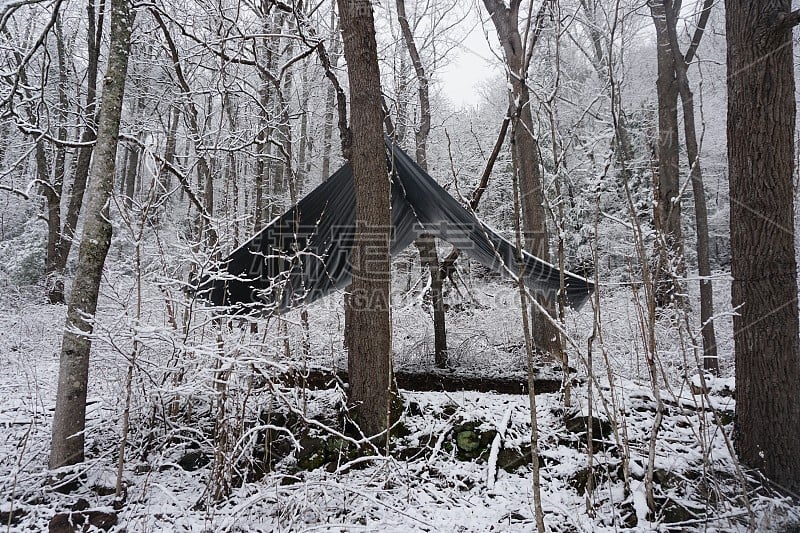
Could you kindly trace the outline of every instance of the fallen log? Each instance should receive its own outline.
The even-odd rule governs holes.
[[[422,372],[397,371],[394,375],[398,388],[411,391],[456,392],[461,391],[494,392],[503,394],[528,395],[527,377],[521,376],[505,378],[475,376],[450,373],[446,371],[431,370]],[[301,369],[293,369],[280,375],[279,382],[291,387],[304,387],[310,390],[328,389],[333,387],[338,383],[344,389],[348,380],[348,371],[337,369],[311,368],[304,373]],[[553,375],[535,379],[535,390],[536,394],[557,392],[561,388],[562,380]]]

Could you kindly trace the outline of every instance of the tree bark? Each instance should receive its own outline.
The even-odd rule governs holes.
[[[386,167],[386,155],[383,137],[383,114],[373,10],[370,0],[338,0],[345,57],[347,64],[351,98],[350,121],[352,144],[350,160],[354,173],[356,234],[351,258],[353,281],[346,302],[346,341],[350,379],[349,401],[361,430],[368,436],[375,435],[387,429],[392,411],[393,384],[392,367],[390,288],[391,281],[389,248],[391,229],[390,202],[390,182]]]
[[[729,169],[732,270],[732,302],[737,312],[733,319],[735,350],[737,404],[735,422],[735,445],[742,463],[761,471],[774,481],[794,491],[800,490],[800,351],[798,328],[797,273],[794,242],[793,174],[794,170],[795,90],[791,28],[780,24],[780,15],[790,13],[792,3],[787,0],[726,0],[728,106],[727,131]]]
[[[86,103],[84,109],[84,117],[85,125],[80,139],[82,143],[92,143],[96,138],[95,126],[99,117],[96,116],[97,78],[99,67],[99,51],[102,34],[105,5],[105,0],[100,0],[100,8],[96,18],[94,0],[88,0],[87,7],[88,33],[87,32],[88,51]],[[61,257],[63,264],[59,265],[62,272],[65,268],[71,248],[84,198],[94,145],[90,144],[81,147],[79,151],[64,226],[62,233]]]
[[[86,403],[92,323],[83,317],[95,315],[104,264],[111,240],[112,229],[108,206],[112,191],[121,111],[129,56],[134,15],[128,0],[111,0],[111,41],[105,78],[97,140],[91,171],[89,197],[79,253],[78,269],[69,302],[61,353],[55,413],[53,419],[51,451],[49,464],[52,469],[83,462]]]
[[[254,217],[254,224],[253,231],[258,232],[271,218],[271,206],[269,190],[272,180],[273,168],[270,139],[274,128],[270,123],[270,114],[272,103],[270,88],[270,83],[265,74],[270,72],[274,66],[275,54],[273,39],[269,37],[262,37],[261,42],[261,50],[263,50],[264,61],[258,70],[260,79],[259,94],[259,132],[256,138],[257,144],[257,155],[255,173],[255,194],[253,207]],[[265,34],[273,33],[277,31],[274,27],[275,22],[266,16],[262,22]]]
[[[50,168],[43,140],[37,140],[35,147],[35,161],[37,177],[40,183],[41,192],[46,201],[47,219],[47,238],[45,262],[45,272],[48,278],[57,270],[58,242],[61,228],[60,217],[60,191],[57,185],[50,179]]]
[[[177,141],[177,134],[180,117],[180,110],[178,106],[171,106],[170,109],[168,130],[165,145],[163,158],[165,165],[174,165],[176,161]],[[172,176],[170,172],[162,170],[160,175],[161,179],[161,187],[165,195],[172,187]]]
[[[676,76],[675,59],[670,41],[664,0],[649,0],[651,15],[656,30],[657,62],[658,77],[656,83],[658,106],[658,131],[657,148],[658,166],[654,181],[654,219],[657,233],[655,265],[653,279],[656,286],[656,302],[659,307],[664,307],[670,304],[678,292],[675,281],[676,276],[682,276],[685,271],[684,260],[684,246],[681,225],[678,119],[677,107],[679,94]]]
[[[61,205],[63,186],[66,176],[66,148],[64,144],[68,135],[67,125],[69,109],[69,100],[67,92],[68,76],[67,57],[61,23],[60,15],[55,24],[56,34],[57,62],[58,70],[58,110],[56,114],[58,118],[57,139],[62,142],[55,146],[52,183],[55,193],[57,218],[52,227],[56,230],[53,251],[54,255],[51,259],[47,283],[49,303],[64,303],[64,290],[63,267],[66,263],[63,246],[63,230],[61,226],[62,211]]]
[[[710,280],[711,272],[709,254],[709,240],[707,207],[696,130],[693,97],[688,78],[688,65],[680,52],[677,34],[677,13],[665,2],[667,27],[676,69],[676,78],[683,111],[685,140],[693,192],[696,228],[696,249],[700,282],[700,307],[701,333],[703,340],[703,368],[717,374],[719,370],[714,323],[713,287]],[[702,33],[696,33],[692,45],[696,48],[699,44]]]
[[[512,130],[511,134],[513,170],[518,178],[520,187],[524,240],[527,251],[545,261],[550,261],[549,243],[544,202],[543,179],[539,161],[540,154],[538,141],[535,136],[527,80],[527,74],[534,37],[529,34],[529,46],[526,51],[518,26],[520,0],[511,0],[509,8],[500,0],[484,0],[484,4],[491,17],[503,49],[509,85],[509,101],[512,111]],[[549,357],[560,356],[561,348],[558,331],[552,323],[555,316],[555,302],[537,298],[541,306],[548,311],[549,316],[544,315],[536,306],[532,306],[532,332],[534,344],[538,351]]]
[[[130,143],[126,148],[126,158],[125,171],[123,175],[123,185],[122,189],[123,197],[123,203],[126,209],[130,210],[133,204],[133,200],[135,192],[139,171],[140,150],[138,146]]]

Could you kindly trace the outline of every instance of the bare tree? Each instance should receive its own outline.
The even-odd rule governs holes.
[[[211,227],[209,217],[214,211],[214,194],[213,177],[205,144],[202,129],[201,112],[196,102],[191,98],[192,92],[183,67],[177,46],[161,13],[151,8],[150,12],[160,28],[168,49],[175,75],[175,82],[185,96],[185,112],[193,145],[197,156],[197,169],[198,189],[202,191],[203,208],[197,218],[197,237],[205,240],[205,246],[211,250],[217,243],[216,231]]]
[[[55,32],[57,95],[56,101],[51,103],[51,109],[40,105],[47,102],[48,85],[45,80],[49,77],[50,61],[45,60],[34,67],[41,70],[41,81],[39,86],[28,77],[28,68],[34,68],[31,59],[34,55],[35,46],[24,55],[20,49],[13,49],[9,54],[15,63],[16,75],[3,77],[10,86],[8,100],[13,101],[15,97],[22,96],[18,110],[13,111],[14,106],[7,106],[5,112],[16,114],[17,128],[32,138],[36,180],[40,193],[45,200],[47,239],[45,250],[45,271],[47,278],[47,296],[50,303],[64,303],[63,265],[67,259],[63,248],[61,203],[66,171],[67,116],[69,112],[67,50],[63,33],[59,6],[54,6],[54,10],[39,40],[43,41],[48,32]],[[56,133],[52,136],[50,120],[52,115],[56,123]],[[10,38],[7,28],[3,28],[3,33]],[[44,118],[40,107],[45,107]]]
[[[678,120],[677,105],[679,96],[675,60],[667,22],[667,9],[672,0],[650,0],[648,3],[656,32],[657,76],[656,87],[658,106],[658,132],[656,144],[657,170],[654,175],[654,219],[657,232],[655,267],[653,275],[656,286],[656,301],[659,307],[667,306],[681,292],[675,278],[685,273],[684,246],[681,223]]]
[[[83,107],[82,119],[84,124],[80,139],[82,145],[78,153],[64,227],[61,236],[62,237],[59,270],[63,274],[71,250],[79,216],[84,198],[96,133],[97,109],[96,103],[97,97],[97,79],[99,68],[99,53],[104,23],[105,0],[99,0],[99,7],[95,9],[95,0],[87,0],[87,42],[88,60],[86,74],[87,78],[85,103]]]
[[[677,35],[677,3],[664,0],[666,23],[670,45],[674,58],[676,81],[682,104],[686,148],[694,199],[696,234],[696,249],[700,282],[700,316],[704,355],[703,364],[704,368],[715,373],[719,371],[714,323],[713,289],[710,278],[711,274],[709,251],[709,234],[707,208],[695,121],[694,100],[687,73],[689,64],[701,41],[707,19],[713,4],[713,0],[708,0],[704,3],[699,22],[686,56],[681,53]]]
[[[55,412],[53,419],[50,467],[55,468],[82,462],[84,458],[85,419],[88,382],[89,356],[91,347],[92,319],[96,311],[100,284],[106,256],[110,245],[112,228],[109,218],[109,202],[112,192],[120,121],[134,18],[135,14],[128,0],[111,0],[111,40],[102,98],[96,145],[90,175],[89,197],[79,253],[78,269],[69,301],[61,354]]]
[[[520,8],[521,0],[511,0],[508,8],[502,0],[484,0],[484,4],[491,18],[503,49],[509,86],[509,102],[512,112],[511,133],[513,171],[518,177],[521,196],[522,215],[525,246],[529,252],[548,262],[550,257],[542,173],[539,162],[540,156],[539,144],[535,135],[529,90],[527,84],[528,70],[535,45],[543,27],[548,1],[543,1],[532,25],[530,16],[523,36],[519,29]],[[550,316],[544,316],[535,305],[532,309],[532,334],[536,348],[545,354],[552,356],[560,355],[561,347],[558,330],[553,323],[555,315],[555,302],[540,301],[541,306],[548,310]]]
[[[373,10],[370,0],[338,0],[344,50],[350,85],[350,132],[352,136],[352,146],[344,146],[344,151],[352,166],[354,176],[356,233],[351,257],[353,280],[346,302],[346,322],[345,341],[348,351],[349,401],[361,430],[370,437],[388,429],[393,393],[390,292],[391,275],[389,250],[391,227],[390,202],[390,182],[386,168],[386,157],[383,136],[383,114]]]
[[[406,12],[405,0],[396,0],[397,16],[408,53],[411,58],[416,76],[418,87],[419,113],[419,126],[415,131],[416,156],[417,162],[423,170],[427,171],[427,142],[431,127],[431,114],[429,90],[429,82]],[[436,366],[442,368],[447,367],[447,347],[445,314],[443,296],[443,278],[441,274],[437,247],[435,237],[428,235],[422,235],[416,242],[420,255],[421,263],[428,268],[431,279],[431,295],[433,307],[434,337],[434,357]]]

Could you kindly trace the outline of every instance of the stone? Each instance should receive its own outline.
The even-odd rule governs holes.
[[[705,509],[679,503],[671,499],[666,499],[661,508],[661,515],[665,523],[679,523],[693,520],[702,519],[705,515]]]
[[[483,431],[479,429],[481,421],[470,421],[454,427],[453,432],[458,460],[472,460],[483,456],[488,458],[489,449],[497,433],[496,429]]]
[[[178,461],[178,465],[185,471],[194,471],[206,465],[210,462],[210,458],[206,454],[199,450],[190,450],[181,457]]]
[[[95,530],[110,531],[117,523],[117,514],[113,512],[109,512],[96,510],[84,510],[77,511],[58,513],[51,518],[48,528],[49,533],[65,533],[86,532],[95,529]]]
[[[638,517],[632,501],[629,500],[622,503],[619,507],[620,526],[629,529],[637,527],[638,523]]]
[[[0,525],[4,526],[15,525],[21,520],[21,518],[27,515],[27,511],[22,508],[18,507],[7,511],[0,511]]]
[[[316,469],[322,466],[327,461],[326,452],[326,443],[324,439],[308,436],[306,436],[300,439],[300,444],[301,448],[296,454],[297,465],[299,469],[308,471]]]
[[[456,442],[459,449],[464,452],[468,453],[472,453],[480,447],[480,439],[478,434],[473,430],[465,430],[457,433],[456,436]]]
[[[592,419],[592,448],[593,452],[606,449],[611,445],[610,441],[612,437],[612,428],[610,423],[606,420],[595,416]],[[567,431],[579,437],[581,442],[588,447],[588,437],[587,433],[588,427],[588,417],[578,414],[566,419],[565,424]]]

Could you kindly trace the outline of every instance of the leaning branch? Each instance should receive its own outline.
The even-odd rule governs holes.
[[[713,6],[716,0],[705,0],[703,6],[697,26],[694,33],[690,44],[684,57],[684,62],[687,64],[691,63],[699,46],[702,37]]]
[[[478,185],[473,192],[469,206],[472,211],[476,210],[483,195],[488,185],[488,181],[506,136],[511,117],[511,108],[509,108],[503,121],[501,128]],[[452,274],[454,270],[454,265],[460,254],[460,249],[454,248],[441,264],[440,271],[440,275],[443,280],[446,276],[452,280]]]

